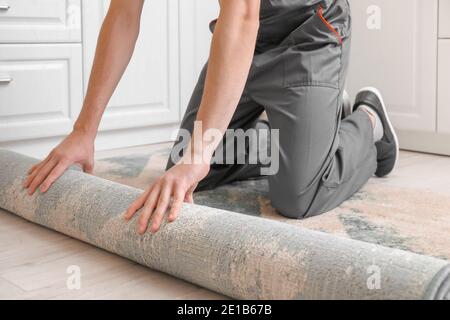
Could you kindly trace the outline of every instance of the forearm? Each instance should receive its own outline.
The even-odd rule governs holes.
[[[231,11],[236,8],[223,8],[217,22],[212,42],[204,93],[196,120],[202,122],[202,132],[212,129],[218,130],[223,134],[228,127],[240,99],[246,83],[254,53],[255,45],[259,24],[259,1],[256,1],[251,11],[242,10],[237,13]],[[198,132],[194,132],[194,141],[191,146],[194,153],[202,153],[203,158],[207,160],[215,149],[220,141],[208,141],[203,138],[201,144],[194,142],[201,138]]]
[[[93,65],[86,96],[81,112],[74,126],[74,130],[78,131],[82,131],[91,137],[95,138],[103,113],[128,64],[132,56],[139,32],[139,28],[140,18],[135,16],[131,17],[127,13],[119,12],[119,10],[112,8],[109,12],[104,21],[100,32]]]

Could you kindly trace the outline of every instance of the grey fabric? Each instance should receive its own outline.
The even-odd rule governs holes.
[[[342,113],[341,119],[343,120],[352,114],[353,110],[353,105],[351,101],[350,97],[346,91],[344,90],[343,94]]]
[[[422,299],[449,298],[450,277],[448,262],[438,259],[309,230],[297,228],[288,224],[196,205],[185,204],[178,219],[170,224],[164,224],[159,234],[139,236],[136,232],[136,217],[130,223],[124,222],[123,215],[128,205],[143,191],[92,176],[76,170],[69,170],[44,194],[36,193],[33,197],[28,196],[22,186],[27,170],[37,160],[15,153],[0,149],[0,207],[26,219],[130,259],[144,265],[234,298],[251,299]],[[374,272],[379,273],[379,286],[371,278]]]
[[[294,33],[299,26],[307,22],[311,17],[311,12],[315,11],[320,6],[327,9],[336,0],[304,0],[300,1],[296,0],[285,0],[281,1],[265,0],[261,0],[260,20],[260,24],[256,47],[257,51],[261,52],[278,46],[292,33]],[[217,19],[211,22],[210,27],[211,32],[214,32]]]
[[[278,173],[269,177],[269,196],[274,207],[282,214],[290,218],[305,218],[324,213],[336,207],[349,198],[364,185],[376,170],[376,150],[373,139],[373,129],[368,115],[360,110],[341,121],[343,89],[349,61],[351,25],[350,9],[347,0],[331,1],[263,1],[261,28],[255,54],[246,87],[229,127],[233,129],[241,128],[245,130],[252,127],[256,118],[265,110],[272,129],[280,129],[280,167]],[[234,181],[258,176],[261,170],[257,165],[223,165],[213,166],[208,177],[199,185],[198,190],[207,190]],[[182,129],[192,130],[202,96],[207,66],[204,67],[181,125]],[[168,168],[174,165],[169,159]],[[180,143],[180,137],[175,144]]]

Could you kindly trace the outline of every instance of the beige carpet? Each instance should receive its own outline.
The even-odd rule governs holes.
[[[268,185],[265,179],[237,182],[212,191],[200,192],[195,195],[195,203],[281,221],[301,227],[320,231],[367,242],[450,260],[450,192],[442,188],[429,188],[426,183],[417,183],[421,176],[420,171],[410,185],[396,182],[398,180],[373,179],[357,194],[338,208],[326,214],[305,220],[291,220],[283,218],[273,209],[267,196]],[[129,153],[123,153],[98,160],[95,169],[95,175],[124,184],[143,189],[162,173],[169,153],[168,145],[161,145],[150,152],[143,149]],[[450,163],[450,158],[442,158],[446,165]],[[402,172],[408,174],[406,166]],[[435,186],[439,185],[440,181],[433,184]]]

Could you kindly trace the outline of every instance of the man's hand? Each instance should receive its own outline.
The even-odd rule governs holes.
[[[220,14],[214,32],[204,92],[197,116],[197,121],[201,121],[204,132],[210,129],[219,130],[223,135],[231,120],[243,92],[253,57],[259,25],[260,0],[229,0],[221,2]],[[183,201],[192,202],[192,194],[198,183],[209,173],[209,160],[220,141],[203,141],[204,137],[202,132],[197,132],[194,127],[192,150],[192,155],[204,155],[202,164],[188,164],[182,161],[169,170],[141,196],[135,201],[127,211],[125,218],[129,221],[137,211],[142,208],[138,222],[138,231],[141,235],[145,232],[151,217],[151,233],[159,230],[164,215],[170,206],[170,211],[168,217],[169,222],[175,220],[180,210]],[[197,145],[208,146],[203,150],[197,149]]]
[[[27,179],[24,181],[23,186],[28,189],[28,194],[32,195],[39,186],[42,193],[46,192],[54,182],[56,180],[64,173],[67,168],[73,164],[77,164],[81,166],[84,172],[92,173],[94,162],[94,143],[92,138],[80,132],[74,131],[63,140],[47,157],[46,159],[35,165],[29,170]]]
[[[125,215],[125,220],[130,220],[138,210],[142,208],[138,221],[138,234],[144,234],[148,227],[151,218],[151,226],[150,231],[153,233],[158,232],[166,211],[170,208],[167,221],[172,222],[177,218],[183,202],[193,203],[193,193],[197,185],[208,173],[210,168],[208,164],[178,164],[170,169],[152,185],[137,199],[130,206]]]
[[[32,167],[29,171],[29,175],[23,185],[28,191],[31,196],[40,185],[41,192],[46,192],[53,182],[62,175],[71,164],[79,164],[85,172],[92,173],[94,160],[94,141],[100,121],[104,111],[132,56],[139,33],[140,19],[144,3],[144,0],[129,1],[125,0],[112,0],[108,12],[102,25],[86,96],[82,110],[74,126],[74,131],[57,147],[53,150],[45,160]]]

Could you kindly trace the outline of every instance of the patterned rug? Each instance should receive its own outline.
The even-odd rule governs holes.
[[[450,195],[414,188],[407,188],[390,186],[373,179],[359,192],[339,207],[323,215],[303,220],[290,220],[279,215],[271,206],[268,197],[268,186],[267,179],[252,180],[237,182],[210,191],[196,192],[194,199],[197,204],[285,222],[296,226],[381,245],[450,260]],[[127,185],[143,189],[163,173],[170,149],[165,146],[148,153],[140,153],[97,160],[94,174],[100,177]]]

